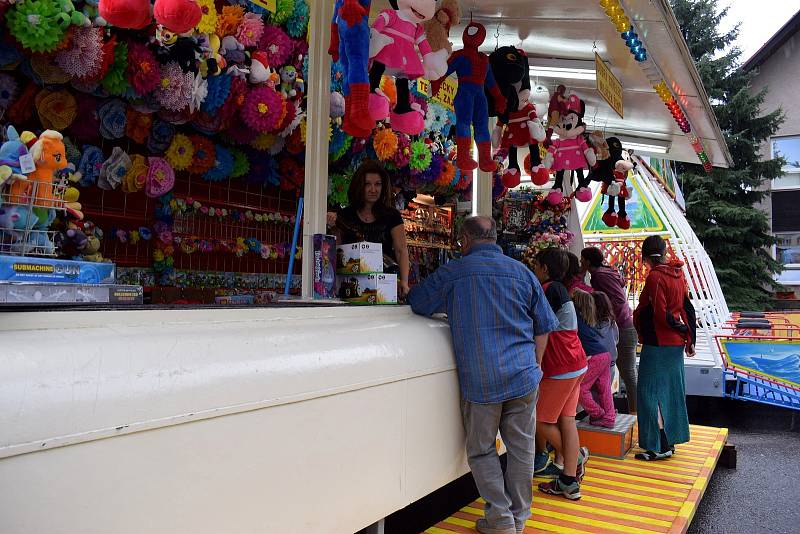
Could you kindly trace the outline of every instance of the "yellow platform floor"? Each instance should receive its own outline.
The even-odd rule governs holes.
[[[534,479],[534,497],[531,517],[526,524],[525,533],[554,532],[567,534],[594,533],[686,533],[727,440],[728,430],[723,428],[691,426],[691,442],[676,447],[676,455],[668,460],[648,463],[633,459],[636,448],[622,461],[591,456],[581,488],[582,500],[570,501],[562,497],[546,495],[536,489],[539,479]],[[475,520],[483,515],[483,501],[479,499],[425,532],[430,534],[473,533]]]

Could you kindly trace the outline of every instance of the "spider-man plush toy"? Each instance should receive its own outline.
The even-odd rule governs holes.
[[[463,31],[463,40],[464,48],[453,53],[448,60],[448,69],[445,77],[456,72],[458,79],[458,88],[454,102],[456,115],[457,155],[456,166],[463,172],[470,172],[478,167],[484,172],[494,172],[497,166],[491,155],[491,140],[488,128],[488,106],[484,86],[494,98],[495,109],[502,114],[506,108],[506,98],[501,94],[491,69],[488,56],[478,51],[486,36],[486,28],[480,24],[471,22]],[[472,139],[471,128],[474,128],[474,138],[478,148],[479,162],[475,162],[470,156]],[[437,93],[440,85],[444,78],[432,83],[433,94]]]

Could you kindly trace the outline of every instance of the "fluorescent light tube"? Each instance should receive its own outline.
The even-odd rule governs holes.
[[[530,75],[535,76],[552,78],[576,79],[581,80],[596,80],[596,71],[592,69],[576,68],[562,67],[540,66],[531,66],[529,70]]]

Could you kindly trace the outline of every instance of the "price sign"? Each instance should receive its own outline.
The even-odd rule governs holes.
[[[596,52],[595,57],[596,83],[598,91],[614,111],[623,119],[623,92],[621,82],[616,78],[611,70],[603,61]]]

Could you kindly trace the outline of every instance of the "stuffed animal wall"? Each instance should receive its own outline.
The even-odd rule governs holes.
[[[389,0],[393,9],[382,11],[373,24],[370,38],[369,55],[372,62],[369,72],[370,91],[369,100],[370,117],[376,122],[389,118],[393,129],[411,135],[418,135],[424,129],[424,115],[419,105],[412,105],[410,98],[409,80],[424,77],[429,80],[439,79],[447,70],[447,50],[432,51],[426,37],[422,22],[430,20],[434,16],[435,0]],[[384,74],[396,77],[397,102],[391,112],[389,100],[379,89]]]
[[[566,110],[560,117],[559,123],[554,126],[554,131],[558,134],[559,138],[551,143],[544,163],[545,167],[556,171],[556,179],[552,190],[548,195],[547,200],[552,204],[559,204],[563,198],[563,182],[565,171],[576,171],[579,184],[584,182],[584,175],[583,170],[593,167],[597,161],[594,151],[589,147],[584,137],[585,127],[583,120],[586,104],[575,95],[571,95],[567,101]],[[579,201],[585,202],[591,199],[591,191],[586,187],[579,187],[574,194]]]
[[[489,91],[493,97],[494,107],[499,113],[505,112],[506,101],[497,84],[486,54],[479,52],[479,48],[486,38],[486,28],[480,24],[472,22],[466,26],[463,35],[464,49],[455,52],[450,56],[445,77],[455,72],[458,77],[458,89],[455,97],[457,157],[456,166],[463,172],[470,172],[477,167],[486,172],[494,172],[497,166],[491,155],[491,142],[488,127],[488,106],[485,90]],[[479,154],[479,162],[475,162],[470,156],[473,130]],[[436,94],[443,78],[432,83],[432,89]]]
[[[511,46],[505,46],[497,49],[489,56],[490,64],[500,90],[507,102],[507,108],[503,114],[491,109],[489,114],[497,114],[498,120],[493,136],[494,145],[508,152],[508,166],[502,177],[504,186],[508,188],[516,187],[521,182],[521,172],[517,156],[517,148],[528,147],[533,175],[543,176],[545,184],[549,177],[548,171],[542,167],[538,144],[545,139],[545,131],[538,119],[534,104],[530,101],[531,93],[528,58],[524,51]]]
[[[627,174],[633,167],[628,154],[623,148],[619,139],[615,137],[609,137],[605,142],[607,149],[607,157],[598,160],[596,167],[589,172],[581,187],[588,187],[590,181],[598,181],[603,183],[601,193],[608,196],[608,208],[604,213],[602,219],[607,226],[623,229],[630,229],[631,222],[625,208],[626,201],[630,196],[626,182]],[[615,209],[616,198],[619,203],[619,212]]]
[[[449,55],[452,53],[452,44],[449,40],[449,32],[452,27],[460,23],[461,11],[459,0],[441,0],[433,18],[423,24],[431,49],[435,52],[439,50],[446,49]]]
[[[365,138],[370,135],[375,124],[369,114],[370,87],[368,70],[370,38],[370,30],[368,20],[372,0],[336,0],[334,7],[334,16],[331,26],[331,40],[329,52],[333,59],[342,63],[344,76],[342,89],[345,99],[345,113],[342,127],[345,132],[354,137]]]

